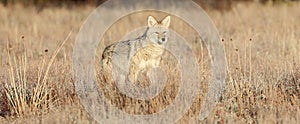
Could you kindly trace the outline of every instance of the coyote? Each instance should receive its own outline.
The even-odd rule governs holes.
[[[111,73],[112,66],[111,64],[116,62],[120,64],[119,67],[122,66],[121,68],[127,72],[126,80],[132,82],[136,82],[137,78],[140,73],[148,72],[149,69],[158,67],[162,58],[162,56],[165,50],[165,44],[168,40],[169,34],[169,29],[171,18],[170,16],[165,17],[162,21],[157,21],[154,17],[150,16],[148,18],[148,26],[146,30],[143,35],[135,39],[131,40],[117,42],[110,45],[105,48],[103,52],[101,61],[104,74],[107,73]],[[113,57],[118,60],[114,61]],[[128,66],[123,67],[126,63]]]

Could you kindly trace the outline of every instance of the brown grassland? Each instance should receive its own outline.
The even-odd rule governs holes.
[[[295,124],[300,122],[300,7],[300,3],[284,4],[272,6],[253,3],[241,3],[233,6],[231,10],[225,11],[207,10],[208,14],[218,29],[225,48],[227,60],[227,72],[226,87],[222,99],[217,105],[214,111],[205,121],[201,122],[195,119],[199,113],[205,94],[201,92],[197,96],[193,105],[190,109],[178,123],[284,123]],[[68,8],[47,8],[37,12],[34,7],[24,7],[20,5],[12,5],[5,7],[0,4],[0,104],[0,123],[96,123],[84,110],[75,92],[73,72],[73,50],[77,33],[87,17],[94,8],[87,6]],[[106,97],[113,104],[122,110],[132,114],[149,114],[157,112],[171,104],[175,97],[178,90],[178,78],[179,71],[172,55],[167,55],[161,67],[167,70],[168,80],[165,90],[155,99],[148,101],[140,101],[129,98],[115,91],[114,85],[108,85],[104,82],[99,83]],[[201,85],[205,91],[210,75],[209,59],[204,45],[197,38],[197,34],[185,23],[174,17],[171,23],[171,28],[178,32],[192,44],[194,52],[198,58]],[[107,31],[99,47],[98,55],[100,56],[104,46],[120,39],[134,27],[146,25],[146,16],[150,14],[162,19],[166,14],[147,12],[131,15],[118,22]]]

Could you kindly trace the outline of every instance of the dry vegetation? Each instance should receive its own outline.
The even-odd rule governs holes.
[[[300,123],[300,22],[299,3],[286,5],[266,6],[258,4],[236,4],[230,11],[222,12],[211,10],[207,11],[219,30],[225,47],[228,64],[228,74],[226,82],[226,90],[221,101],[206,122],[223,123]],[[34,8],[17,5],[5,7],[0,5],[1,16],[0,21],[0,87],[1,91],[0,98],[0,123],[91,123],[95,123],[84,110],[79,101],[74,90],[74,85],[72,65],[72,52],[76,35],[87,16],[94,9],[90,7],[84,7],[68,9],[64,8],[46,8],[38,13]],[[157,112],[171,103],[177,90],[176,78],[167,83],[167,87],[164,95],[169,97],[159,97],[151,101],[139,101],[132,99],[120,101],[125,96],[111,90],[103,90],[112,103],[128,113],[141,114],[148,114]],[[175,30],[184,29],[183,35],[193,43],[195,47],[201,67],[199,67],[203,85],[205,89],[208,78],[208,56],[202,48],[200,42],[195,42],[197,35],[184,23],[179,21],[176,25],[172,22],[171,27]],[[104,44],[122,37],[125,33],[130,31],[129,24],[118,24],[111,28],[104,38]],[[190,111],[178,123],[201,123],[194,119],[201,108],[204,94],[200,93]],[[145,24],[144,19],[148,14],[141,15],[137,14],[140,20],[135,22],[137,26]],[[122,33],[118,36],[111,37],[116,29]],[[170,69],[168,61],[165,61],[163,68]],[[125,22],[131,22],[134,17],[124,18]],[[138,108],[148,106],[148,111]],[[130,109],[128,104],[136,105]]]

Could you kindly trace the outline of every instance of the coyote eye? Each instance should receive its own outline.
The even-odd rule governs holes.
[[[167,32],[168,31],[164,31],[163,34],[166,34]]]
[[[159,32],[155,32],[155,34],[159,34]]]

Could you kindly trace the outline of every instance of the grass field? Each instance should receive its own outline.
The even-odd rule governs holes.
[[[251,3],[235,4],[231,10],[222,12],[213,10],[206,11],[219,30],[225,48],[228,66],[225,92],[221,101],[206,121],[200,122],[194,118],[199,112],[205,94],[199,93],[189,112],[177,123],[284,123],[295,124],[300,122],[300,16],[300,3],[270,6]],[[1,84],[0,105],[0,123],[96,123],[84,110],[74,90],[74,82],[72,65],[73,49],[77,32],[94,7],[81,7],[69,9],[65,8],[46,8],[38,13],[34,7],[24,7],[17,5],[5,7],[0,5],[0,78]],[[128,113],[139,114],[155,113],[171,103],[176,92],[176,83],[172,84],[175,78],[168,83],[166,98],[154,100],[148,103],[143,102],[139,104],[133,100],[129,100],[130,106],[122,106],[117,102],[123,95],[111,93],[116,96],[111,98],[112,103]],[[196,42],[197,35],[184,23],[177,20],[176,26],[173,22],[170,28],[176,29],[192,43],[198,56],[200,76],[203,80],[202,85],[206,88],[209,75],[208,57],[205,50],[201,46],[201,42]],[[104,44],[119,39],[128,32],[130,24],[117,23],[115,27],[111,27],[104,37]],[[125,18],[125,22],[130,22],[138,26],[146,24],[144,18],[148,16],[144,13]],[[145,105],[152,106],[146,112],[138,108]],[[114,30],[118,30],[120,34],[115,36]],[[133,22],[134,16],[140,17]],[[156,15],[162,18],[161,14]]]

